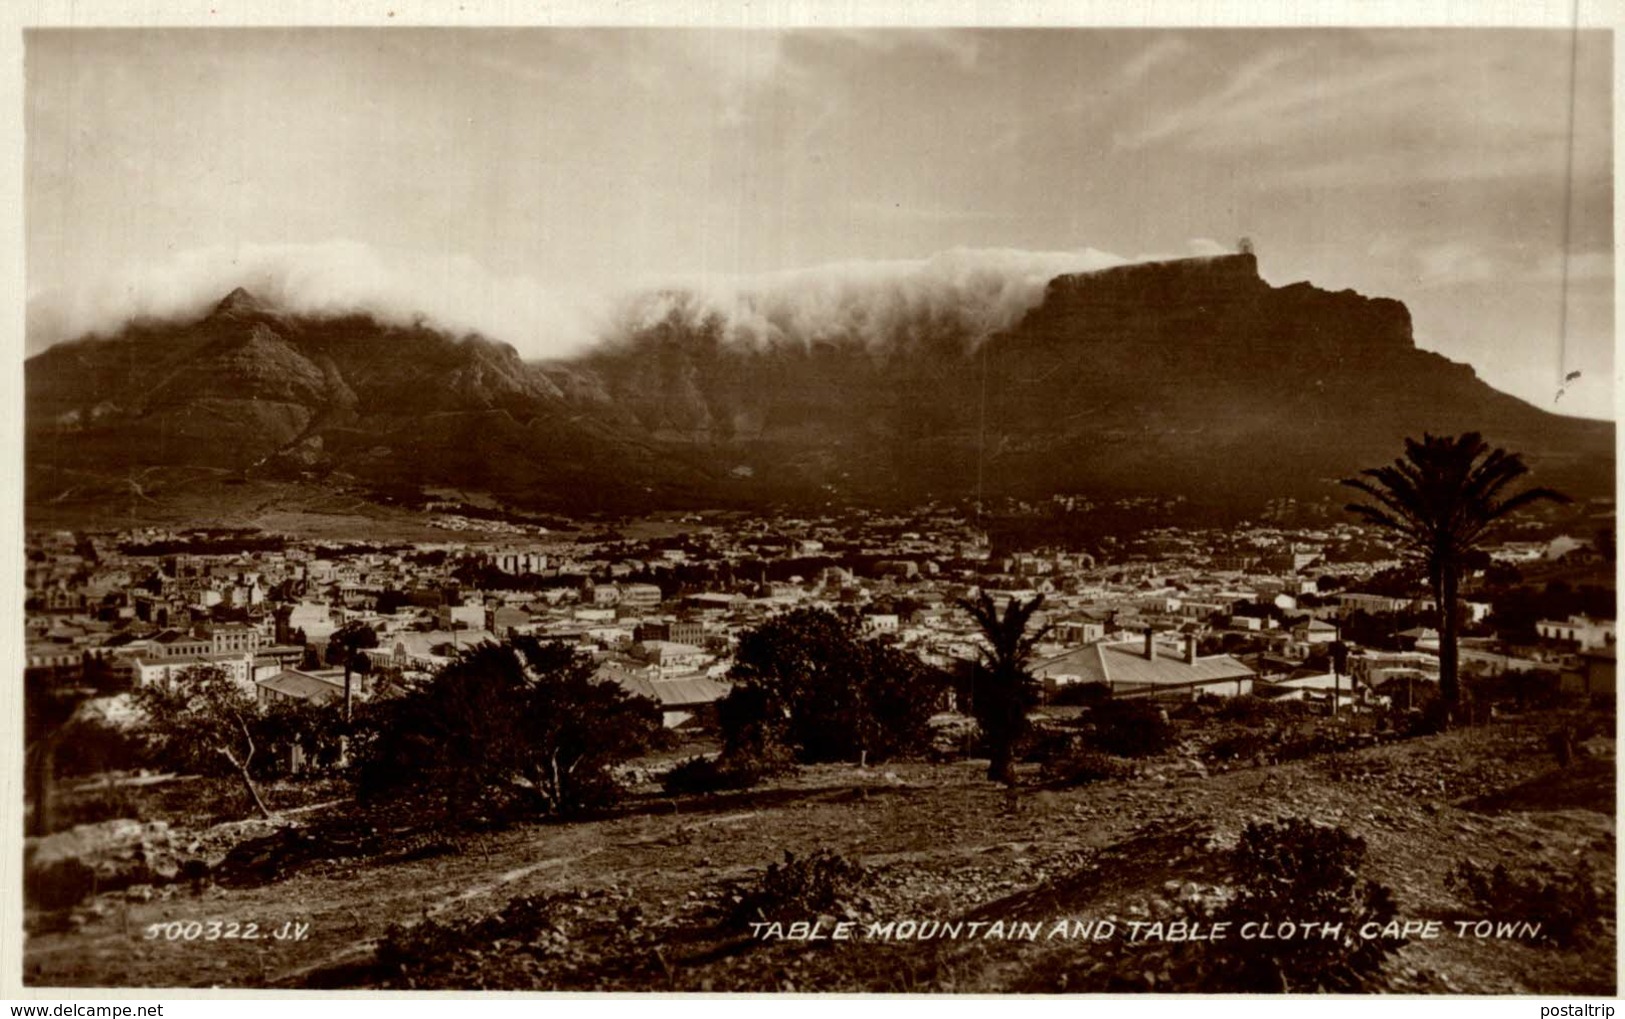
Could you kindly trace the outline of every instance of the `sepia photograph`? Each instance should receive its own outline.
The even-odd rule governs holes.
[[[831,24],[662,19],[645,24],[413,24],[383,12],[361,24],[40,24],[22,30],[20,454],[23,669],[15,855],[22,989],[643,992],[677,994],[1614,996],[1617,992],[1614,32],[1598,25],[1381,27]]]

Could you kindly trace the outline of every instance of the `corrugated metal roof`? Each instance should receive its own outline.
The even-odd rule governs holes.
[[[328,679],[293,670],[285,670],[257,682],[257,685],[285,696],[320,703],[343,697],[344,692],[342,682],[336,683]]]
[[[652,681],[658,702],[667,707],[675,706],[709,704],[721,699],[731,691],[731,685],[705,676],[695,676]]]
[[[1136,640],[1117,644],[1097,643],[1056,657],[1040,664],[1034,671],[1040,677],[1076,676],[1078,681],[1143,686],[1178,686],[1254,677],[1254,671],[1230,655],[1200,656],[1193,663],[1172,649],[1159,646],[1156,659],[1145,657],[1143,640]]]
[[[643,674],[610,668],[599,671],[600,676],[615,681],[630,693],[651,699],[664,708],[710,704],[726,696],[732,689],[731,685],[702,675],[655,679]]]
[[[1143,643],[1137,641],[1123,644],[1097,645],[1108,682],[1150,685],[1179,685],[1254,677],[1254,671],[1229,655],[1199,657],[1192,663],[1182,657],[1159,655],[1154,659],[1147,659],[1143,652]]]

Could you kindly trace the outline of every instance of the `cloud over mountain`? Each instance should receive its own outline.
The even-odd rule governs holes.
[[[454,333],[476,332],[512,344],[525,358],[562,358],[674,316],[686,322],[715,321],[729,340],[759,344],[857,339],[874,348],[917,328],[949,328],[975,340],[1010,326],[1041,300],[1046,283],[1055,276],[1125,264],[1121,257],[1087,248],[1071,251],[957,248],[917,260],[855,261],[747,276],[671,278],[628,282],[618,293],[563,292],[531,277],[498,275],[467,256],[430,256],[381,250],[347,240],[307,245],[252,245],[185,252],[163,263],[128,268],[115,276],[31,296],[28,309],[29,351],[81,336],[113,334],[131,320],[187,320],[205,315],[222,294],[241,286],[283,312],[312,317],[363,312],[386,324],[428,323]]]

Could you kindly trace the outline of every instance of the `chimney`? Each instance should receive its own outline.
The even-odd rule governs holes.
[[[1195,665],[1197,657],[1197,637],[1193,634],[1187,634],[1185,645],[1185,659],[1188,664]]]
[[[1148,626],[1144,630],[1145,653],[1146,658],[1150,661],[1156,661],[1156,650],[1155,645],[1154,632],[1152,628]]]

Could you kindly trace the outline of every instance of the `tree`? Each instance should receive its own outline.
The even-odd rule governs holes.
[[[662,725],[658,705],[646,698],[630,694],[616,682],[596,680],[594,662],[561,642],[544,644],[531,636],[514,639],[534,679],[529,688],[523,718],[527,740],[525,759],[527,776],[541,795],[545,809],[551,814],[565,814],[614,801],[619,791],[612,774],[612,767],[645,751]]]
[[[240,779],[255,807],[267,818],[272,817],[251,774],[257,748],[253,729],[261,713],[253,696],[224,670],[213,666],[198,666],[135,689],[134,699],[143,716],[142,727],[157,757],[177,768],[210,775],[226,768]]]
[[[818,609],[798,609],[767,621],[741,635],[731,675],[737,686],[719,709],[726,747],[742,753],[766,753],[774,741],[788,746],[802,762],[880,760],[921,750],[929,740],[929,719],[940,697],[945,678],[911,653],[863,637],[856,617]]]
[[[521,636],[500,645],[487,643],[466,649],[428,681],[411,685],[399,696],[368,704],[358,717],[361,790],[364,797],[420,793],[438,799],[452,819],[464,819],[476,805],[528,796],[543,813],[563,815],[608,802],[619,792],[612,773],[613,766],[645,750],[660,727],[659,708],[650,700],[629,694],[619,684],[595,680],[593,662],[567,646]]]
[[[339,766],[343,761],[349,726],[345,721],[341,704],[291,699],[279,699],[261,711],[252,727],[255,743],[265,751],[252,771],[259,778],[275,778],[294,773],[295,747],[303,759],[303,766],[308,769],[323,770]]]
[[[346,716],[350,716],[353,699],[352,684],[352,673],[357,672],[364,674],[369,670],[370,662],[364,664],[357,661],[357,651],[378,647],[377,632],[370,626],[358,620],[353,620],[342,625],[331,635],[327,653],[328,662],[334,663],[337,658],[344,668],[344,701]]]
[[[1426,434],[1420,442],[1407,438],[1405,455],[1386,466],[1368,469],[1342,483],[1367,495],[1374,503],[1350,503],[1346,510],[1397,536],[1403,554],[1425,574],[1438,606],[1440,622],[1440,689],[1447,725],[1459,709],[1458,646],[1461,578],[1472,553],[1480,547],[1498,523],[1515,512],[1541,500],[1568,502],[1568,496],[1541,486],[1512,493],[1509,486],[1529,472],[1520,455],[1489,446],[1478,433],[1470,432],[1455,437]]]
[[[27,834],[31,836],[48,836],[54,828],[54,798],[57,767],[56,754],[93,690],[81,686],[61,684],[47,670],[25,669],[24,727],[28,781],[28,797],[32,805]]]
[[[1011,597],[1001,616],[991,596],[983,590],[974,601],[963,599],[958,603],[970,613],[986,641],[980,652],[972,689],[972,710],[982,730],[990,755],[988,779],[1010,785],[1016,784],[1013,762],[1015,744],[1028,729],[1027,713],[1037,702],[1040,687],[1028,667],[1037,644],[1049,633],[1049,625],[1030,631],[1031,620],[1045,598],[1042,594],[1024,602]]]

